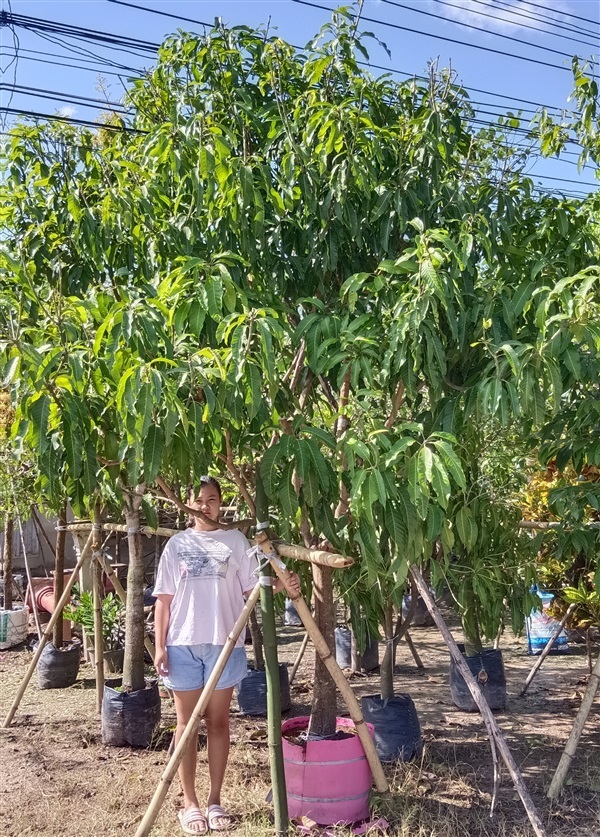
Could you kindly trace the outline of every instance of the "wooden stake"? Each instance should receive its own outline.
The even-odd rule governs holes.
[[[572,603],[567,610],[558,626],[544,648],[531,670],[518,696],[524,696],[530,684],[536,675],[544,661],[550,652],[554,644],[564,627],[569,617],[575,608],[577,603]]]
[[[411,567],[410,572],[416,581],[420,594],[444,639],[452,657],[458,668],[482,716],[488,730],[491,746],[497,746],[505,763],[537,837],[547,837],[546,832],[522,777],[483,694],[478,685],[444,620],[431,595],[429,589],[417,567]]]
[[[1,727],[6,728],[11,724],[20,702],[32,676],[45,645],[52,636],[53,627],[69,598],[71,591],[79,572],[91,549],[92,532],[88,538],[75,567],[65,586],[63,593],[43,633],[33,658],[28,668],[15,698]]]
[[[366,757],[371,769],[376,787],[379,793],[389,793],[389,786],[373,741],[368,731],[357,699],[319,630],[317,625],[311,614],[308,606],[300,594],[293,595],[289,594],[320,657],[341,693],[364,749]],[[278,577],[285,583],[290,573],[278,556],[273,546],[265,535],[258,533],[256,539]]]
[[[249,618],[249,614],[256,604],[260,595],[260,583],[257,583],[247,601],[245,606],[228,637],[214,669],[207,682],[185,729],[161,777],[157,788],[145,814],[135,833],[135,837],[147,837],[158,814],[182,759],[197,730],[208,703],[236,643]]]
[[[588,717],[600,682],[600,654],[599,654],[592,672],[589,677],[588,685],[574,723],[569,737],[548,791],[547,796],[551,799],[556,799],[560,793],[572,760],[576,753],[579,740]]]
[[[102,570],[98,559],[101,555],[101,511],[97,503],[94,513],[94,527],[92,533],[92,553],[93,563],[92,567],[93,589],[94,635],[95,670],[96,688],[96,706],[98,714],[101,714],[104,691],[104,645],[103,634],[102,601],[104,592],[102,582]]]
[[[296,675],[298,668],[306,650],[308,643],[310,637],[308,632],[306,632],[301,645],[297,656],[289,676],[289,683],[291,687]]]

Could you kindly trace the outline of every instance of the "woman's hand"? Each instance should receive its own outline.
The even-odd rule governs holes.
[[[301,593],[300,580],[298,574],[292,571],[287,576],[285,583],[278,578],[274,578],[273,592],[277,593],[285,589],[290,596],[297,596]]]
[[[164,676],[168,674],[168,657],[166,648],[162,649],[157,649],[154,660],[154,664],[158,674],[161,676]]]

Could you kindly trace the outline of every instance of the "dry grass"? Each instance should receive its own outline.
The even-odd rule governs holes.
[[[0,733],[0,833],[5,837],[117,837],[132,835],[151,798],[166,761],[166,751],[175,719],[171,702],[163,700],[163,717],[153,750],[143,751],[109,748],[101,744],[90,669],[83,668],[78,685],[68,690],[40,692],[31,684],[11,728]],[[407,664],[397,673],[397,691],[410,691],[417,705],[424,732],[425,750],[420,762],[385,767],[392,793],[390,799],[373,797],[374,813],[389,820],[388,834],[400,837],[529,837],[533,834],[508,776],[504,774],[494,818],[490,820],[491,765],[489,747],[479,718],[454,711],[447,698],[443,660],[435,634],[423,632],[418,639],[428,661],[428,673],[421,677]],[[570,661],[549,659],[545,677],[526,701],[516,702],[498,718],[551,837],[600,837],[600,737],[597,714],[591,719],[560,804],[550,805],[544,795],[580,697],[583,662],[576,658]],[[233,836],[259,837],[274,834],[267,797],[270,785],[265,723],[234,714],[232,721],[232,751],[223,801],[237,818]],[[7,711],[31,655],[23,651],[0,654],[0,711]],[[181,799],[175,782],[152,832],[153,837],[171,837],[179,833],[175,816]],[[296,708],[308,699],[311,665],[308,659],[292,691]],[[204,743],[201,738],[198,785],[201,796],[207,792]],[[517,682],[532,662],[516,653],[511,660]],[[295,638],[284,634],[281,659],[293,659],[297,646]],[[375,678],[352,680],[358,694],[377,691]],[[340,837],[351,833],[346,829],[338,829]]]

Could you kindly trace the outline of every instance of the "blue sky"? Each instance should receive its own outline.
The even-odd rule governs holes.
[[[391,58],[373,41],[369,47],[372,62],[393,71],[423,75],[432,59],[442,67],[452,66],[460,83],[483,92],[471,92],[483,119],[510,107],[535,109],[534,102],[564,108],[572,88],[569,57],[574,53],[598,61],[600,34],[600,2],[594,0],[478,0],[365,0],[361,29],[374,32],[391,50]],[[104,75],[106,96],[118,102],[124,87],[110,61],[141,69],[152,64],[152,55],[140,56],[62,37],[59,44],[52,33],[40,34],[18,25],[12,30],[5,26],[0,29],[1,106],[47,113],[59,113],[93,121],[100,111],[74,99],[79,96],[102,98],[98,88],[98,75]],[[219,15],[226,24],[255,26],[269,22],[278,35],[295,44],[304,45],[330,17],[328,11],[287,0],[127,0],[135,5],[211,23]],[[96,31],[157,42],[178,28],[202,32],[201,26],[103,0],[0,0],[1,8],[23,16],[85,27]],[[538,161],[531,170],[532,177],[565,178],[568,182],[539,179],[541,186],[580,190],[595,180],[591,168],[578,175],[573,146],[561,161]],[[60,94],[52,99],[26,94],[34,88]],[[314,4],[332,9],[340,4],[323,0],[314,0]],[[499,54],[495,50],[547,63],[543,64]],[[19,47],[19,61],[14,61],[16,43]],[[452,39],[463,43],[446,42],[434,36]],[[390,24],[418,31],[408,31],[383,24]],[[577,27],[576,33],[560,27]],[[40,58],[57,64],[41,63]],[[96,58],[81,51],[89,50]]]

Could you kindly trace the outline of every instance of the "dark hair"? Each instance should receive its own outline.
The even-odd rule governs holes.
[[[220,499],[222,499],[222,493],[219,481],[213,477],[208,475],[204,475],[200,477],[198,485],[194,486],[194,484],[188,484],[187,493],[188,502],[193,491],[195,497],[198,496],[203,485],[212,485],[217,491]]]

